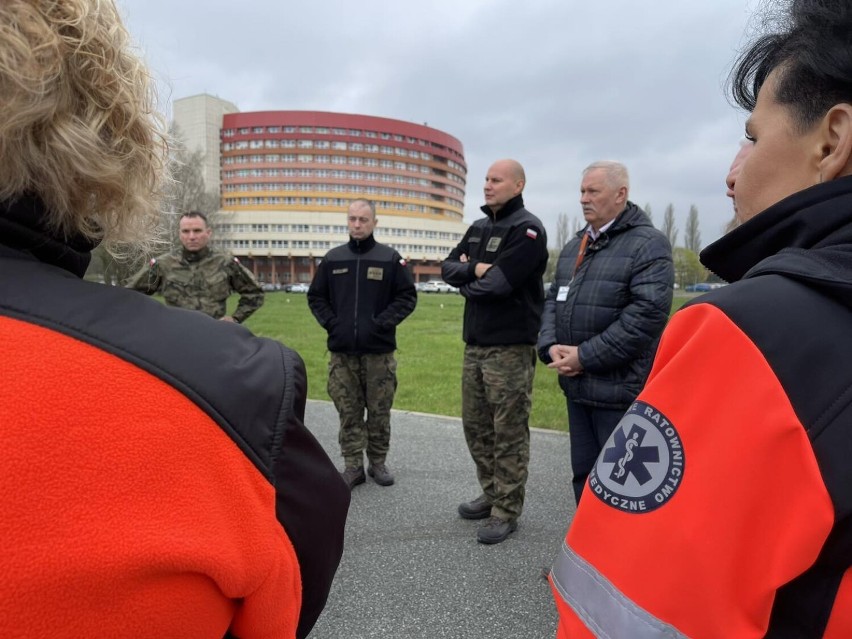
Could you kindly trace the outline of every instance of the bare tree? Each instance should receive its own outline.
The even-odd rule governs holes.
[[[548,260],[545,272],[542,277],[544,283],[547,284],[551,282],[555,279],[555,275],[558,259],[561,252],[561,247],[554,249],[548,249]],[[545,288],[545,295],[548,291]]]
[[[179,220],[184,213],[194,210],[203,212],[212,226],[216,226],[220,205],[219,194],[206,188],[203,178],[204,154],[198,150],[190,152],[185,147],[177,127],[173,124],[170,131],[173,143],[169,166],[170,181],[166,187],[158,236],[164,240],[157,254],[180,248],[178,236]],[[93,253],[92,264],[87,272],[87,276],[98,278],[109,284],[122,285],[153,256],[136,254],[119,261],[102,249],[98,248]]]
[[[684,243],[684,247],[696,254],[700,253],[701,247],[701,238],[699,226],[698,211],[696,205],[691,205],[685,230]]]
[[[673,249],[676,246],[678,231],[675,223],[673,206],[672,204],[668,204],[665,210],[662,230],[668,239]]]
[[[173,123],[171,127],[171,135],[175,142],[169,164],[170,174],[172,179],[168,186],[164,205],[162,229],[165,237],[169,239],[173,248],[179,248],[178,229],[180,217],[186,213],[194,210],[203,212],[212,226],[216,225],[221,200],[218,191],[208,190],[203,178],[203,165],[205,158],[201,150],[189,151],[186,147],[178,127]]]
[[[556,222],[555,244],[556,248],[560,250],[568,241],[570,237],[569,226],[569,221],[567,213],[559,213]]]
[[[582,230],[585,225],[585,220],[581,217],[574,217],[569,221],[568,213],[560,213],[557,218],[555,238],[556,247],[549,250],[549,257],[547,266],[543,278],[544,282],[552,282],[555,278],[555,271],[559,255],[566,244],[578,233]]]

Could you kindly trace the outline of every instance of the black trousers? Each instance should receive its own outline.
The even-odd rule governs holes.
[[[578,504],[588,477],[601,451],[627,409],[613,409],[599,408],[578,403],[567,398],[567,405],[571,454],[571,460],[573,476],[572,484],[576,500]]]

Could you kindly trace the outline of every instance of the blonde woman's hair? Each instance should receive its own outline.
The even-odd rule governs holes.
[[[145,245],[158,224],[168,145],[163,118],[156,112],[154,84],[142,60],[132,52],[130,39],[112,0],[0,0],[0,199],[11,200],[26,194],[37,194],[49,211],[48,227],[66,238],[76,234],[104,241],[107,249],[118,253],[123,244]]]

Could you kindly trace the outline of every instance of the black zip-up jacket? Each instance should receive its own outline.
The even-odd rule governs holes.
[[[353,354],[393,352],[396,348],[395,329],[416,307],[416,292],[412,278],[401,255],[389,246],[379,243],[371,236],[360,241],[354,239],[329,251],[318,268],[307,295],[309,307],[319,323],[328,333],[327,347],[330,352]]]
[[[457,287],[466,300],[464,315],[463,339],[468,345],[485,346],[501,346],[536,343],[544,301],[544,295],[542,279],[548,259],[546,232],[540,220],[524,208],[522,196],[518,195],[507,202],[495,215],[487,205],[480,208],[487,215],[471,225],[462,240],[442,264],[442,276],[445,282]],[[475,266],[481,262],[493,265],[479,280],[475,275]],[[467,255],[468,262],[460,262],[460,255]]]

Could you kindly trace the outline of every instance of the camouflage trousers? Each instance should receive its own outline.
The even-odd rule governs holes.
[[[462,382],[462,414],[464,434],[483,492],[492,504],[491,514],[505,519],[517,519],[522,512],[528,473],[529,451],[529,417],[536,358],[534,347],[526,345],[483,347],[469,345],[465,347]]]
[[[397,384],[396,369],[397,365],[392,353],[351,355],[331,352],[327,390],[338,412],[340,422],[339,443],[346,466],[362,466],[364,450],[370,463],[384,463],[389,448],[390,434],[390,413]]]

